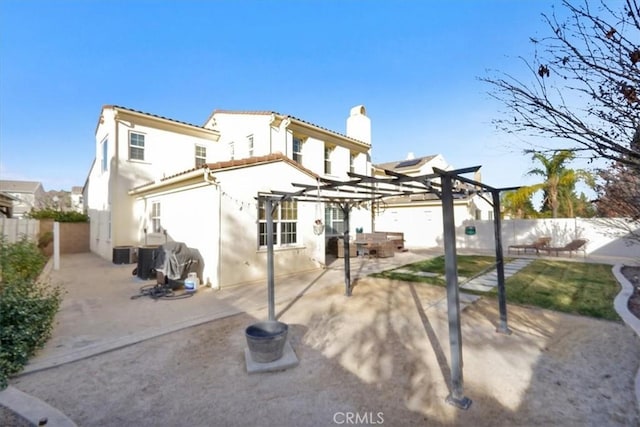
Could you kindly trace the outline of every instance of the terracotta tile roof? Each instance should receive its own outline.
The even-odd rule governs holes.
[[[251,111],[245,111],[239,110],[237,111],[233,110],[215,109],[212,115],[219,114],[224,114],[247,115],[269,115],[273,114],[280,115],[279,113],[272,111],[263,110]]]
[[[121,106],[115,105],[106,105],[102,108],[114,108],[135,113],[141,114],[152,117],[164,120],[197,128],[202,129],[207,129],[202,126],[194,124],[187,122],[177,120],[163,116],[158,115],[150,113]]]
[[[283,161],[318,179],[318,175],[289,158],[281,153],[274,153],[263,156],[256,156],[247,158],[224,161],[206,164],[197,168],[193,168],[160,178],[159,182],[163,182],[201,169],[207,169],[213,171],[222,171],[227,169],[231,169],[255,166],[263,164],[272,163],[278,161]],[[131,189],[131,191],[136,190],[155,183],[157,181],[149,181],[149,182],[142,184]]]
[[[213,170],[220,170],[232,168],[253,166],[260,164],[269,163],[277,161],[283,161],[316,178],[318,177],[318,175],[279,152],[261,156],[257,156],[241,159],[237,159],[207,164],[208,169]]]

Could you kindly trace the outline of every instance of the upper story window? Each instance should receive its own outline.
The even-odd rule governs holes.
[[[349,170],[351,173],[355,173],[355,162],[357,155],[356,153],[350,153],[349,166]]]
[[[254,153],[254,136],[252,135],[248,135],[247,137],[248,155],[249,157],[253,157]]]
[[[333,150],[333,148],[325,145],[324,152],[324,173],[327,174],[331,174],[331,154]]]
[[[302,147],[303,143],[302,139],[295,137],[293,137],[293,142],[292,157],[294,161],[300,164],[302,164]]]
[[[297,243],[297,219],[298,214],[296,201],[285,201],[276,205],[272,216],[273,220],[273,240],[274,246],[280,246],[293,245]],[[258,243],[261,248],[267,245],[267,234],[266,223],[267,215],[265,202],[261,200],[258,205]]]
[[[205,164],[206,164],[206,147],[198,145],[196,145],[195,148],[195,168],[199,168]]]
[[[230,158],[232,161],[235,157],[235,142],[231,141],[229,144],[229,150]]]
[[[108,169],[108,139],[104,139],[101,145],[102,145],[101,171],[101,172],[105,173]]]
[[[131,132],[129,136],[129,160],[145,160],[145,135],[143,134],[135,133]]]

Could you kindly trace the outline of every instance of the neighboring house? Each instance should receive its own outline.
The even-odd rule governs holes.
[[[44,207],[45,192],[41,183],[32,181],[4,180],[0,180],[0,192],[7,194],[14,198],[13,205],[13,217],[19,218],[23,217],[33,209],[39,209]]]
[[[71,201],[71,210],[81,213],[84,212],[83,191],[83,187],[77,186],[72,186],[70,195]]]
[[[16,200],[16,198],[7,193],[0,192],[0,216],[7,218],[13,218],[13,205]]]
[[[442,234],[443,224],[442,205],[439,198],[434,194],[425,194],[402,197],[388,198],[377,204],[374,214],[375,230],[380,231],[392,231],[404,233],[406,247],[425,247],[442,246],[443,242]],[[383,178],[386,170],[411,176],[422,176],[432,174],[434,168],[445,170],[455,169],[446,162],[441,154],[421,157],[415,157],[410,153],[407,159],[374,165],[374,176]],[[488,220],[493,219],[493,207],[483,198],[475,194],[467,197],[454,198],[454,214],[456,226],[468,225],[477,220]],[[473,180],[482,181],[478,172]],[[465,238],[463,233],[459,233],[458,238]]]
[[[96,131],[96,155],[83,190],[84,202],[91,220],[91,251],[111,260],[114,247],[152,245],[170,241],[180,241],[200,251],[205,261],[204,279],[216,287],[264,279],[266,275],[266,260],[264,211],[258,206],[256,198],[260,192],[296,190],[291,184],[317,185],[319,176],[347,180],[347,171],[370,175],[370,121],[363,106],[353,107],[347,122],[347,135],[340,134],[293,117],[271,112],[248,112],[214,111],[203,127],[117,106],[104,106]],[[285,274],[317,268],[325,263],[325,243],[328,236],[342,232],[342,218],[336,207],[307,203],[286,203],[278,207],[276,230],[276,274]],[[370,228],[370,212],[354,210],[351,220],[352,227]],[[313,235],[314,220],[325,218],[325,235]]]
[[[53,209],[59,211],[67,211],[72,210],[72,205],[71,194],[69,191],[61,190],[48,190],[44,195],[42,204],[44,208],[48,208]]]

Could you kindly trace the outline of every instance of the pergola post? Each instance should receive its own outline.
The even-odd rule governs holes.
[[[442,196],[443,225],[447,305],[451,359],[451,388],[450,395],[446,398],[446,402],[462,409],[468,409],[472,402],[469,398],[465,397],[463,392],[462,351],[462,337],[460,319],[459,296],[458,285],[456,243],[453,197],[453,179],[451,175],[441,174]]]
[[[343,246],[344,248],[344,268],[345,276],[344,274],[345,286],[345,296],[351,297],[351,287],[350,264],[350,249],[349,240],[350,218],[350,211],[351,207],[349,203],[348,202],[339,205],[343,212],[344,218]]]
[[[277,203],[274,204],[271,197],[265,197],[265,206],[267,242],[267,264],[268,314],[269,320],[275,320],[275,304],[274,261],[273,216],[273,212],[277,207]]]
[[[494,222],[495,244],[498,291],[499,310],[500,316],[500,321],[496,331],[505,334],[511,334],[511,331],[508,327],[507,318],[506,295],[504,268],[504,262],[502,242],[501,224],[500,191],[498,190],[493,190],[491,191],[493,202]]]

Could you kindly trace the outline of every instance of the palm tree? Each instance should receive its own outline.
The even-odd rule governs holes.
[[[574,189],[577,182],[583,181],[592,187],[594,179],[592,175],[583,170],[576,170],[567,168],[566,164],[575,158],[574,152],[566,150],[553,151],[552,156],[548,157],[543,153],[537,152],[531,152],[533,161],[538,161],[542,166],[530,170],[525,174],[531,176],[538,176],[542,177],[543,181],[539,183],[519,189],[520,197],[530,197],[536,192],[542,190],[544,191],[543,207],[550,208],[553,218],[557,218],[561,202],[566,206],[565,212],[569,217],[573,216],[573,199],[575,198]]]
[[[532,204],[531,199],[533,192],[527,191],[528,187],[523,187],[518,190],[504,192],[502,195],[501,205],[505,214],[517,219],[530,218],[536,218],[537,213]]]

